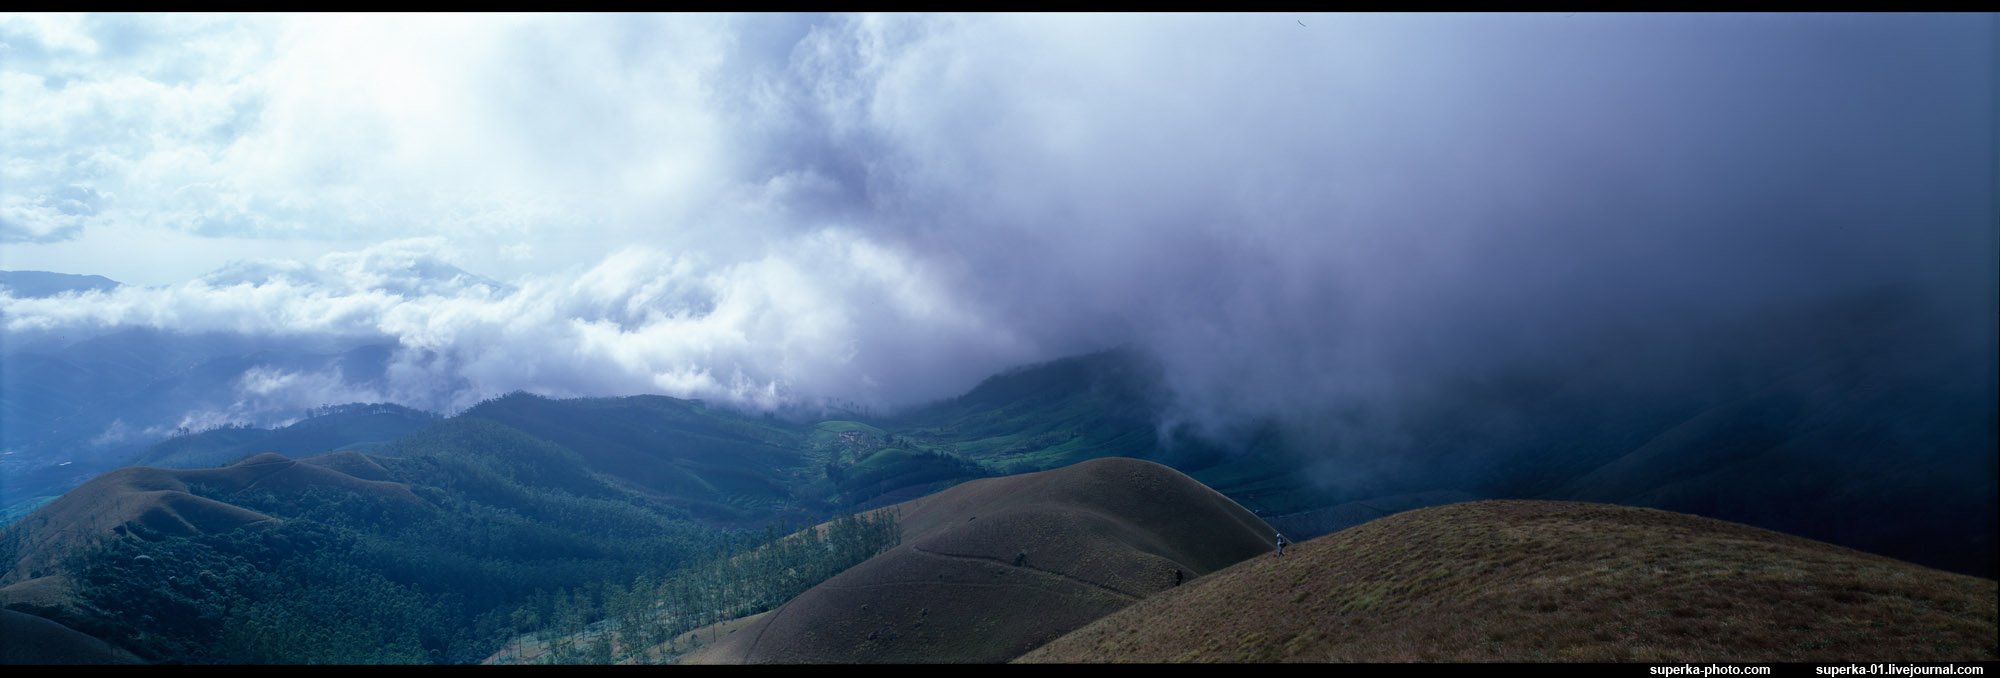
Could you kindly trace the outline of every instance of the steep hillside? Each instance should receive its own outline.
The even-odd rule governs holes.
[[[772,522],[810,523],[836,511],[879,506],[930,493],[956,483],[993,474],[991,470],[942,446],[918,443],[913,437],[863,422],[836,420],[807,424],[662,396],[555,400],[517,393],[483,403],[463,413],[460,418],[493,421],[575,453],[587,468],[631,489],[684,509],[697,518],[722,527],[759,528]]]
[[[1226,569],[1189,586],[1157,595],[1027,653],[1022,662],[1452,661],[1863,662],[1892,656],[1904,661],[1992,661],[1996,656],[1996,583],[1742,525],[1657,510],[1570,502],[1482,501],[1416,510],[1367,523]]]
[[[0,534],[0,542],[14,558],[10,569],[0,576],[0,585],[52,574],[63,558],[137,526],[159,536],[182,537],[225,532],[241,527],[274,522],[277,518],[226,501],[241,492],[257,491],[295,495],[313,491],[335,491],[412,504],[421,502],[406,485],[375,479],[358,478],[325,465],[301,463],[271,452],[251,457],[224,468],[179,471],[139,467],[121,469],[102,476],[44,506]]]
[[[507,616],[542,592],[630,579],[675,568],[725,547],[732,535],[690,520],[686,513],[595,474],[574,452],[480,418],[461,418],[439,423],[385,447],[381,456],[342,452],[296,460],[266,452],[224,468],[189,470],[125,468],[87,483],[0,532],[0,555],[13,566],[0,579],[0,605],[48,618],[131,651],[148,662],[300,663],[469,662],[493,653],[509,634]]]
[[[1189,580],[1268,550],[1268,529],[1261,521],[1220,494],[1163,465],[1125,458],[1104,458],[1044,472],[975,481],[894,507],[902,516],[903,544],[836,576],[689,657],[694,663],[903,662],[1001,662],[1146,596],[1175,586],[1176,571]]]
[[[661,396],[552,400],[520,393],[485,402],[460,416],[490,420],[573,451],[591,469],[715,522],[752,527],[780,516],[798,517],[792,487],[806,483],[817,470],[803,453],[804,431],[797,425],[707,407],[704,403]]]
[[[137,658],[102,641],[42,618],[10,610],[0,610],[0,665],[42,665],[73,664],[82,665],[138,663]]]
[[[922,441],[946,447],[971,459],[1005,465],[1002,470],[1015,472],[1059,467],[1102,456],[1150,457],[1157,446],[1153,417],[1165,392],[1158,383],[1160,368],[1133,351],[1108,351],[1023,367],[990,377],[963,395],[897,416],[889,424]]]

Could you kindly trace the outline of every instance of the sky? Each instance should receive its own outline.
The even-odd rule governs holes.
[[[1159,357],[1179,416],[1212,428],[1268,415],[1311,418],[1331,404],[1420,391],[1441,377],[1560,357],[1619,333],[1697,327],[1721,317],[1893,283],[1966,312],[1967,325],[1991,326],[1995,283],[1995,20],[1993,15],[1257,14],[1195,15],[23,15],[0,16],[0,268],[105,275],[128,286],[67,299],[0,298],[3,331],[138,327],[393,342],[413,369],[392,372],[399,401],[445,411],[516,389],[561,396],[661,393],[767,409],[837,400],[890,409],[954,395],[999,369],[1120,345]]]

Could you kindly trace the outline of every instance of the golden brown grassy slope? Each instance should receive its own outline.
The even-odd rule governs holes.
[[[1177,568],[1190,579],[1267,551],[1267,526],[1223,495],[1163,465],[1131,459],[1105,458],[1043,472],[975,481],[893,507],[902,516],[903,544],[838,575],[686,658],[694,663],[925,662],[1002,662],[1141,598],[1173,586]]]
[[[1485,501],[1416,510],[1371,522],[1304,543],[1281,557],[1262,556],[1127,608],[1020,657],[1026,662],[1299,661],[1469,661],[1816,662],[1993,660],[1996,656],[1996,582],[1928,568],[1743,525],[1655,510],[1571,502]]]

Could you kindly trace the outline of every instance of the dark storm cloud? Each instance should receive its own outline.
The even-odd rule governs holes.
[[[1993,250],[1992,21],[1972,15],[1330,16],[1299,26],[1288,15],[1141,17],[827,18],[794,47],[784,70],[756,70],[754,107],[780,120],[763,171],[812,173],[834,183],[858,226],[949,272],[954,297],[1024,334],[1049,355],[1131,340],[1162,356],[1187,416],[1215,425],[1273,414],[1305,419],[1364,398],[1385,405],[1447,377],[1574,354],[1621,332],[1682,332],[1749,311],[1890,284],[1913,285],[1974,323],[1991,321]]]

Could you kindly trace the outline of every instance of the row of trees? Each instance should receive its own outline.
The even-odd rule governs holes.
[[[374,460],[420,500],[393,492],[356,491],[352,486],[265,483],[246,490],[194,481],[193,494],[279,517],[281,522],[214,534],[167,536],[133,525],[131,535],[78,553],[61,567],[71,578],[77,604],[57,620],[159,663],[466,663],[481,660],[524,632],[548,639],[555,650],[542,658],[566,663],[611,662],[660,645],[677,652],[673,638],[705,625],[766,610],[901,541],[894,515],[882,512],[847,516],[791,536],[774,526],[760,532],[731,532],[692,520],[684,510],[604,482],[574,451],[491,421],[461,417],[401,439]]]
[[[824,525],[782,537],[776,526],[767,528],[761,537],[727,546],[704,561],[657,578],[642,575],[629,583],[587,587],[537,595],[532,603],[516,610],[509,619],[523,635],[508,645],[506,660],[562,664],[607,663],[630,660],[645,663],[682,652],[678,637],[704,626],[770,610],[821,582],[900,543],[901,534],[895,513],[886,510],[842,516]],[[547,651],[531,652],[538,645]]]

